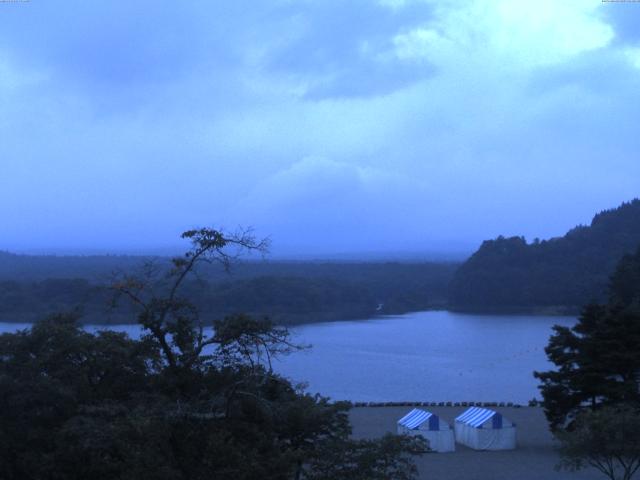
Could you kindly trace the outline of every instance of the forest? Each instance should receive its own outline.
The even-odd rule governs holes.
[[[454,263],[346,262],[277,262],[253,260],[236,263],[228,273],[214,265],[202,265],[197,275],[184,285],[185,295],[207,315],[207,323],[231,314],[244,313],[260,317],[267,316],[278,324],[296,324],[309,322],[365,318],[378,314],[396,314],[445,306],[449,281],[458,265]],[[82,322],[106,324],[131,323],[130,311],[121,305],[112,307],[113,291],[109,289],[113,276],[122,271],[139,271],[151,268],[161,270],[168,268],[169,259],[161,257],[97,256],[80,257],[32,256],[0,253],[0,321],[30,322],[52,312],[74,311],[82,315]]]
[[[523,237],[499,238],[483,242],[481,246],[456,272],[451,283],[449,295],[449,306],[455,309],[476,311],[525,310],[537,310],[555,313],[576,313],[581,306],[590,302],[602,302],[606,299],[609,279],[617,263],[623,256],[634,252],[640,243],[640,200],[635,199],[614,209],[604,211],[595,215],[590,225],[576,227],[562,237],[528,243]]]

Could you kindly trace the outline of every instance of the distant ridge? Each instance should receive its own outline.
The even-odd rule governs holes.
[[[603,211],[595,215],[589,226],[579,226],[569,231],[565,236],[531,243],[527,243],[523,237],[502,237],[484,242],[478,250],[457,270],[450,285],[449,302],[452,308],[472,311],[531,310],[541,310],[560,313],[575,311],[588,302],[605,300],[609,276],[622,256],[635,252],[640,244],[640,200],[635,199],[612,209]]]
[[[290,324],[368,318],[382,314],[400,314],[413,311],[445,307],[447,287],[458,264],[430,262],[255,262],[236,263],[229,275],[218,264],[204,265],[198,272],[198,278],[184,284],[180,294],[198,306],[205,322],[242,312],[259,318],[267,316],[277,323]],[[110,307],[113,294],[107,287],[113,279],[112,272],[119,271],[135,274],[144,260],[153,260],[160,272],[169,266],[167,257],[101,256],[37,256],[0,254],[0,322],[33,322],[57,312],[77,311],[83,313],[82,322],[99,324],[134,323],[137,315],[122,302],[115,310]],[[161,280],[155,287],[161,288]]]
[[[102,281],[110,276],[115,271],[127,271],[139,267],[144,261],[157,257],[145,256],[113,255],[35,255],[17,254],[5,251],[0,251],[0,281],[37,281],[52,278],[84,278],[94,281]]]

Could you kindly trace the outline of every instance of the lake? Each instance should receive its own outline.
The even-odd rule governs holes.
[[[274,364],[275,369],[295,382],[308,382],[308,390],[335,398],[355,401],[497,401],[525,403],[534,397],[540,398],[532,371],[550,369],[544,350],[554,324],[570,326],[577,320],[573,317],[459,314],[445,311],[429,311],[365,320],[310,324],[291,329],[295,342],[313,345],[310,350],[283,357]],[[0,323],[0,332],[26,328],[28,324]],[[139,329],[134,324],[110,327],[137,336]],[[92,331],[100,327],[88,326]]]

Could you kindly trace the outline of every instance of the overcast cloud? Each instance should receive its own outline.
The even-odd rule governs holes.
[[[190,227],[253,225],[260,234],[272,236],[275,255],[374,252],[424,252],[472,250],[484,239],[502,234],[544,238],[559,235],[603,209],[640,195],[638,114],[640,105],[640,3],[603,3],[599,0],[361,0],[345,1],[313,0],[50,2],[32,0],[28,3],[0,3],[0,249],[19,251],[143,251],[174,246],[180,232]]]

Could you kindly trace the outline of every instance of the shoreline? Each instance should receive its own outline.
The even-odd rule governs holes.
[[[566,307],[562,306],[550,307],[511,307],[484,309],[483,308],[471,309],[452,306],[452,307],[439,304],[417,310],[386,312],[368,316],[363,316],[335,318],[320,314],[316,315],[310,315],[308,321],[284,322],[279,321],[277,316],[272,317],[275,325],[290,328],[301,326],[337,322],[353,322],[374,320],[382,318],[397,317],[424,312],[444,311],[453,313],[473,315],[522,316],[576,316],[580,314],[580,309],[576,307]],[[136,325],[137,321],[128,321],[132,315],[128,314],[111,314],[111,318],[107,315],[102,315],[91,313],[79,318],[79,324],[84,325],[105,327],[121,325],[125,326]],[[39,313],[22,313],[7,314],[7,318],[0,317],[0,323],[13,324],[24,324],[35,323],[53,314],[61,312]],[[247,314],[259,318],[270,317],[264,314],[251,313]],[[205,322],[204,326],[211,326],[213,322]]]
[[[502,315],[525,316],[578,316],[581,312],[581,307],[573,306],[556,305],[554,306],[538,306],[530,307],[516,306],[494,307],[482,307],[472,308],[456,306],[450,306],[445,310],[455,313],[477,315]]]

